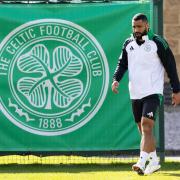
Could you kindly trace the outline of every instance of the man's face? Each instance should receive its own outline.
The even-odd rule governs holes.
[[[149,27],[148,23],[141,20],[137,20],[137,21],[132,20],[132,25],[133,33],[136,39],[141,40],[142,40],[142,36],[147,34]]]

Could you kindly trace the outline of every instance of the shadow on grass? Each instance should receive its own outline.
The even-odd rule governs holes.
[[[39,164],[23,165],[14,164],[4,165],[0,165],[0,173],[62,173],[60,172],[65,173],[63,172],[70,173],[90,172],[104,172],[109,171],[113,172],[126,171],[131,171],[131,169],[132,163],[121,163],[117,164],[102,165],[94,164],[90,164],[70,165],[63,165],[59,164],[55,165],[43,165]],[[180,177],[180,162],[165,162],[167,163],[163,163],[162,166],[161,171],[163,171],[162,174],[166,176],[173,176]]]
[[[161,171],[162,171],[164,172],[159,172],[164,176],[173,176],[178,178],[179,180],[180,176],[180,162],[165,162],[167,163],[163,163],[162,166]]]
[[[43,172],[44,173],[55,172],[59,172],[59,173],[63,172],[72,173],[89,172],[114,171],[131,171],[131,168],[132,164],[130,163],[119,163],[117,164],[110,164],[106,165],[96,164],[74,164],[64,165],[60,164],[52,165],[44,165],[38,164],[24,165],[14,164],[4,165],[0,165],[0,173],[39,173]]]
[[[160,165],[162,165],[162,168],[160,168],[164,171],[180,171],[180,162],[166,162]]]
[[[180,173],[162,173],[162,175],[167,176],[174,176],[179,177],[178,180],[180,177]]]

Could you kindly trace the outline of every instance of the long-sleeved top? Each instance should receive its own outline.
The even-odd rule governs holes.
[[[129,90],[131,99],[140,99],[149,95],[154,94],[163,94],[164,76],[164,69],[165,69],[170,80],[170,82],[173,92],[176,93],[180,91],[180,85],[177,72],[175,60],[174,56],[168,44],[164,39],[157,35],[156,35],[149,31],[147,35],[143,36],[143,42],[137,42],[135,38],[132,36],[126,40],[123,46],[122,51],[112,80],[119,82],[122,78],[125,72],[128,70],[129,80]]]

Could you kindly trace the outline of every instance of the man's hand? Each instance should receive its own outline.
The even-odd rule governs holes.
[[[112,91],[117,94],[118,92],[117,87],[118,89],[119,84],[118,81],[114,81],[112,84]]]
[[[179,104],[180,104],[180,92],[176,93],[173,93],[172,96],[172,104],[175,106]]]

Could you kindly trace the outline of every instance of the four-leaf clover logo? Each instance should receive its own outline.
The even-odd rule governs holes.
[[[83,84],[81,80],[73,78],[72,77],[76,76],[81,73],[82,69],[83,69],[83,65],[81,61],[78,57],[74,55],[70,49],[64,46],[59,46],[54,49],[51,57],[48,50],[45,45],[41,44],[37,44],[28,52],[19,57],[17,61],[17,66],[19,70],[23,73],[30,74],[35,74],[36,72],[37,77],[30,76],[32,77],[24,77],[18,80],[17,87],[18,91],[24,95],[32,106],[39,108],[52,109],[52,102],[56,106],[61,108],[65,108],[69,106],[72,102],[82,94],[83,90]]]

